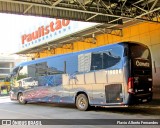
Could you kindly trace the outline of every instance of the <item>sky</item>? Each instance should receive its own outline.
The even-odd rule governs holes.
[[[44,18],[40,17],[29,16],[25,16],[12,14],[8,14],[0,13],[0,45],[0,54],[5,53],[13,53],[19,50],[19,45],[21,41],[21,36],[24,31],[31,27],[36,26],[37,23],[45,21],[44,20]]]

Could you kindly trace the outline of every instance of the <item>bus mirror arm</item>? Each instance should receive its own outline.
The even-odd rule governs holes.
[[[64,61],[64,72],[66,75],[66,69],[67,71],[66,66],[66,61]]]

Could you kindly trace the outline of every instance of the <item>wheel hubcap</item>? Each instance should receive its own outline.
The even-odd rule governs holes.
[[[86,103],[84,99],[82,97],[79,102],[79,106],[80,108],[84,108],[86,105]]]
[[[20,102],[23,102],[23,96],[21,94],[20,98]]]

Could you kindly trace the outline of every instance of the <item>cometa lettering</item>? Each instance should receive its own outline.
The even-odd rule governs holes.
[[[22,44],[24,44],[26,42],[30,42],[46,35],[50,33],[50,32],[54,32],[61,29],[62,28],[68,26],[70,22],[70,20],[57,19],[55,20],[57,21],[53,22],[54,21],[50,22],[50,24],[46,26],[42,26],[40,27],[35,31],[31,33],[22,35],[21,38]]]
[[[143,63],[145,62],[141,62],[137,60],[136,62],[136,66],[141,67],[139,66],[144,67],[149,67],[151,65],[147,62]]]

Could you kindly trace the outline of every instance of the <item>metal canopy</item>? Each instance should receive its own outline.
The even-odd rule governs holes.
[[[74,20],[83,21],[102,23],[115,24],[122,24],[122,19],[135,19],[143,21],[156,21],[155,17],[158,17],[160,12],[160,0],[0,0],[0,12],[11,13],[25,15],[31,15],[47,17],[58,18]]]
[[[158,19],[160,15],[160,0],[0,0],[0,12],[5,13],[11,13],[23,15],[30,15],[46,17],[55,18],[74,20],[81,21],[101,23],[100,25],[89,29],[90,30],[85,30],[75,34],[68,37],[64,37],[53,42],[49,42],[46,44],[24,51],[18,52],[18,54],[37,53],[41,51],[47,50],[54,49],[58,47],[63,47],[67,46],[78,40],[82,41],[86,38],[90,37],[93,38],[93,36],[104,33],[114,34],[113,33],[121,30],[122,28],[132,24],[138,23],[143,21],[160,23]],[[72,45],[69,45],[69,47],[73,48]]]

